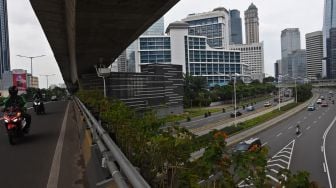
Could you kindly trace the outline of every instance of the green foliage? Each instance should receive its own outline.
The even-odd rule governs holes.
[[[156,118],[155,114],[150,112],[141,115],[137,114],[120,101],[102,97],[102,92],[94,91],[81,91],[76,94],[86,105],[91,111],[97,114],[103,122],[103,126],[111,136],[131,162],[140,169],[141,174],[152,187],[201,187],[198,183],[202,180],[207,180],[210,175],[216,175],[216,178],[211,182],[218,187],[235,187],[241,181],[246,180],[246,177],[250,177],[249,182],[259,187],[267,187],[268,183],[265,172],[268,152],[267,148],[254,148],[250,151],[240,155],[232,156],[228,150],[226,143],[227,134],[222,131],[214,131],[206,136],[207,142],[206,143],[197,138],[186,129],[178,127],[170,127],[163,130],[164,121]],[[196,149],[201,147],[206,148],[204,155],[198,160],[190,162],[190,154]],[[296,181],[295,177],[293,177],[294,186]]]
[[[279,181],[280,179],[281,185],[281,186],[291,188],[317,188],[319,187],[316,182],[311,182],[309,179],[309,173],[304,171],[299,171],[295,174],[286,169],[282,169],[284,170],[279,171],[278,176]],[[286,178],[283,176],[284,174],[286,177]]]
[[[308,84],[301,84],[303,85],[298,85],[297,87],[297,96],[298,94],[297,98],[298,102],[302,102],[308,100],[313,95],[312,92],[312,85]],[[294,96],[296,93],[296,92],[294,92]]]

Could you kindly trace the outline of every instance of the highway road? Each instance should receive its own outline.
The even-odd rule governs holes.
[[[231,120],[234,121],[234,118],[231,118],[230,115],[233,111],[234,110],[230,110],[230,111],[223,113],[214,113],[210,116],[206,118],[202,117],[198,117],[191,120],[193,121],[188,122],[184,122],[180,123],[180,125],[189,129],[196,129],[208,124],[217,122],[229,119],[233,119]],[[269,101],[270,101],[273,106],[277,105],[279,103],[273,102],[273,98],[265,100],[264,100],[254,105],[255,109],[254,111],[248,111],[245,109],[244,111],[242,108],[238,109],[243,115],[244,116],[248,116],[261,111],[264,109],[271,108],[269,107],[265,108],[264,106],[264,102]],[[285,102],[291,99],[292,98],[284,98],[284,101],[282,102]],[[242,116],[237,116],[237,118],[240,118]]]
[[[47,113],[48,114],[37,116],[30,107],[29,113],[32,115],[32,124],[30,133],[20,140],[18,144],[14,146],[9,145],[7,134],[3,125],[0,129],[0,168],[1,166],[0,175],[0,187],[13,188],[20,187],[35,188],[43,188],[48,187],[47,184],[51,173],[51,169],[54,159],[55,149],[59,139],[61,129],[65,115],[68,102],[66,101],[62,101],[58,102],[54,102],[45,104]]]
[[[308,171],[312,180],[316,181],[322,187],[336,187],[336,150],[334,149],[336,141],[336,105],[332,104],[331,100],[336,100],[336,97],[332,97],[330,101],[328,98],[328,90],[321,90],[321,94],[326,97],[326,101],[328,101],[329,105],[328,107],[321,107],[320,105],[316,105],[317,109],[314,111],[310,111],[304,110],[274,126],[252,137],[259,137],[264,144],[270,148],[268,167],[269,170],[268,177],[276,181],[276,173],[282,168],[288,168],[293,171]],[[300,125],[302,134],[298,135],[295,134],[295,128],[298,123]]]

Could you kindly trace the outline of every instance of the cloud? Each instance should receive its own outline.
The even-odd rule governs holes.
[[[53,77],[50,77],[49,81],[49,85],[54,84],[64,83],[64,82],[57,64],[50,47],[38,20],[30,4],[29,0],[7,0],[8,8],[9,36],[10,41],[10,45],[11,69],[24,69],[30,72],[30,59],[17,57],[18,54],[27,56],[31,56],[46,55],[45,57],[37,58],[33,60],[33,73],[35,76],[39,76],[40,87],[47,87],[46,78],[38,75],[47,74],[57,74]]]

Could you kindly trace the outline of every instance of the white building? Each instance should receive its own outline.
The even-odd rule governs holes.
[[[322,68],[323,54],[323,35],[322,31],[315,31],[317,32],[307,33],[306,36],[306,45],[307,65],[307,75],[308,79],[317,79],[322,78],[323,74]]]
[[[230,45],[230,50],[237,50],[241,51],[241,63],[246,64],[248,67],[247,73],[249,71],[251,75],[251,79],[256,80],[262,81],[264,77],[264,46],[262,41],[261,43],[243,44]]]
[[[227,48],[230,43],[230,14],[228,10],[223,7],[220,7],[208,12],[193,14],[189,14],[186,18],[181,20],[189,24],[189,29],[188,34],[190,35],[203,36],[207,37],[207,42],[210,47],[215,48]]]
[[[140,61],[139,67],[144,64],[153,64],[157,63],[182,65],[182,69],[184,73],[194,76],[201,76],[206,78],[209,86],[224,85],[230,81],[234,75],[239,74],[244,82],[248,76],[246,73],[247,65],[241,62],[241,52],[237,50],[221,49],[212,48],[207,44],[208,39],[204,36],[188,35],[189,24],[185,22],[174,22],[169,25],[167,29],[167,36],[141,36],[139,42],[140,40],[138,57]]]

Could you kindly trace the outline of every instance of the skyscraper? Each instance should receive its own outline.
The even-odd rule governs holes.
[[[193,14],[189,14],[186,19],[181,20],[189,24],[189,35],[202,36],[207,37],[207,42],[210,47],[217,48],[227,48],[230,42],[230,18],[229,11],[223,7],[220,7],[208,12]]]
[[[292,51],[287,57],[288,65],[288,76],[292,77],[293,78],[300,78],[302,79],[306,77],[306,50],[294,50],[296,51]]]
[[[310,79],[318,79],[322,78],[322,69],[323,49],[323,35],[322,31],[315,31],[317,32],[307,33],[306,36],[306,45],[307,65],[307,77]]]
[[[230,26],[231,31],[230,44],[241,44],[243,43],[242,38],[242,21],[240,15],[240,11],[235,9],[234,10],[230,10],[230,18],[231,28]]]
[[[277,60],[274,65],[274,70],[275,78],[277,81],[280,74],[281,76],[281,69],[280,64],[281,66],[281,60]]]
[[[125,72],[140,72],[140,66],[135,54],[138,49],[138,39],[136,39],[133,43],[128,46],[125,51],[123,51],[113,64],[115,64],[111,66],[113,67],[112,71]],[[152,35],[160,36],[164,35],[164,17],[162,17],[158,20],[141,35],[145,36]]]
[[[259,25],[258,10],[256,6],[252,3],[245,12],[245,27],[246,43],[249,44],[254,43],[258,43],[259,41]]]
[[[281,71],[282,75],[285,75],[290,73],[290,71],[289,69],[291,68],[288,61],[288,55],[292,53],[293,51],[300,50],[301,48],[300,36],[300,32],[298,28],[286,28],[288,29],[284,29],[281,33]]]
[[[1,39],[0,46],[0,57],[1,61],[0,68],[0,77],[2,77],[1,75],[6,71],[10,71],[10,65],[9,46],[8,26],[7,3],[6,0],[0,0],[0,30],[1,34],[0,39]]]
[[[330,78],[335,79],[336,77],[336,55],[334,52],[336,49],[336,37],[335,33],[336,25],[336,2],[333,0],[325,0],[324,12],[323,31],[323,52],[325,60],[324,59],[326,66],[325,65],[326,69],[322,71],[327,73],[327,77]]]

